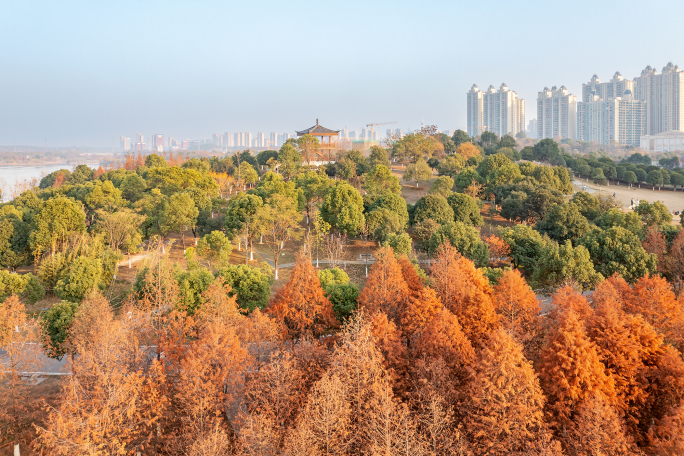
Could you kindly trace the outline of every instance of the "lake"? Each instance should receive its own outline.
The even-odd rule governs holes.
[[[67,164],[50,164],[38,165],[16,166],[0,166],[0,189],[2,189],[2,196],[4,202],[10,200],[10,189],[16,185],[16,183],[35,178],[39,181],[44,176],[60,169],[74,170],[75,165]],[[96,169],[100,164],[88,164],[91,168]]]

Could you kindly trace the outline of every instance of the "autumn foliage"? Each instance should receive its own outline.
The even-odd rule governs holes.
[[[274,456],[350,455],[474,456],[497,455],[678,455],[684,452],[684,365],[680,349],[681,303],[666,281],[658,276],[643,277],[632,286],[618,276],[608,277],[591,293],[582,294],[568,284],[541,301],[518,270],[506,270],[494,286],[468,259],[446,244],[426,268],[428,278],[405,256],[396,257],[391,248],[380,249],[354,312],[340,325],[309,258],[299,255],[290,280],[274,295],[266,311],[243,312],[221,278],[208,282],[192,315],[183,311],[170,264],[152,263],[147,286],[115,306],[98,290],[79,302],[64,343],[67,369],[56,402],[40,409],[28,399],[29,386],[20,373],[33,368],[30,348],[42,350],[37,330],[18,296],[10,296],[0,306],[0,421],[3,443],[31,441],[37,454],[122,454]],[[34,419],[29,410],[43,410],[41,419]]]

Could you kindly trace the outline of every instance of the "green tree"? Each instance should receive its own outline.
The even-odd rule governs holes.
[[[600,168],[594,168],[591,173],[591,177],[594,183],[595,184],[600,185],[604,185],[608,182],[606,178],[602,169]]]
[[[239,182],[245,185],[251,185],[257,182],[259,176],[257,172],[251,164],[245,161],[240,163],[238,169],[235,173],[234,176],[238,178]]]
[[[452,190],[454,186],[454,179],[446,175],[437,178],[432,184],[429,193],[439,195],[447,198],[453,193]]]
[[[609,228],[618,226],[627,229],[641,239],[644,234],[644,229],[642,225],[642,220],[638,213],[634,212],[622,212],[620,209],[612,208],[607,211],[602,212],[594,221],[595,225],[604,230]]]
[[[468,134],[464,131],[459,129],[460,130],[456,130],[452,136],[452,141],[454,144],[455,148],[457,148],[462,144],[466,142],[470,142],[472,140],[471,139]]]
[[[146,183],[144,179],[137,174],[128,174],[124,179],[121,184],[120,189],[124,198],[132,203],[134,203],[141,199],[146,188]]]
[[[512,260],[514,266],[524,268],[529,271],[533,271],[537,266],[538,262],[546,243],[539,233],[527,225],[517,225],[503,231],[502,238],[508,245],[510,249],[509,255]]]
[[[411,246],[412,242],[411,238],[408,233],[403,233],[399,234],[393,233],[386,237],[383,245],[388,246],[392,248],[396,255],[408,255],[411,251]]]
[[[663,175],[660,170],[653,170],[647,173],[647,180],[646,182],[651,185],[660,187],[664,184],[664,180]]]
[[[54,290],[55,295],[64,300],[79,302],[88,294],[101,284],[104,272],[102,262],[98,259],[79,256],[68,266],[68,271],[66,275],[56,283]]]
[[[469,187],[473,185],[482,185],[485,183],[485,179],[481,177],[474,167],[468,167],[454,177],[455,183],[455,192],[463,193]]]
[[[481,240],[478,231],[474,228],[461,222],[452,222],[441,226],[432,236],[429,242],[429,252],[431,256],[435,254],[440,246],[447,241],[453,246],[465,257],[470,259],[479,267],[485,267],[489,262],[489,250],[487,244]]]
[[[504,166],[512,164],[511,160],[503,154],[494,154],[486,157],[477,167],[477,171],[480,176],[488,176],[493,171],[495,171]]]
[[[393,176],[389,168],[383,165],[376,165],[365,175],[365,182],[363,188],[367,191],[369,196],[372,201],[381,196],[388,193],[401,194],[401,186],[397,177]]]
[[[571,282],[579,286],[584,290],[590,290],[603,280],[603,276],[595,270],[587,249],[581,245],[573,248],[571,241],[567,240],[559,246],[554,242],[548,243],[543,249],[539,260],[532,276],[533,286],[536,289],[540,288],[549,291],[567,282]]]
[[[559,242],[564,242],[567,240],[574,242],[585,235],[590,229],[588,221],[580,212],[578,207],[572,203],[561,204],[554,206],[546,216],[536,224],[535,228],[542,234],[546,234],[552,239]]]
[[[190,195],[184,192],[173,194],[163,208],[163,212],[161,218],[161,224],[165,232],[176,231],[182,238],[183,247],[185,250],[184,234],[186,229],[195,225],[199,214],[199,211]]]
[[[676,189],[678,185],[680,188],[684,188],[684,175],[674,172],[672,173],[671,174],[671,183],[675,189]],[[625,175],[625,180],[627,180],[626,177]]]
[[[290,143],[285,143],[278,152],[278,162],[280,163],[279,172],[287,179],[294,177],[298,172],[302,164],[302,157],[295,147]]]
[[[73,233],[85,231],[85,214],[83,210],[83,206],[71,199],[63,197],[56,197],[44,202],[33,219],[29,241],[35,258],[37,258],[49,249],[53,255],[59,244],[63,243]]]
[[[168,165],[165,159],[159,155],[157,154],[150,154],[145,157],[145,166],[149,168],[162,167],[167,167]]]
[[[8,297],[14,294],[20,297],[25,301],[32,304],[44,298],[45,296],[45,289],[38,278],[30,273],[21,275],[4,270],[0,270],[0,304]]]
[[[552,139],[548,138],[540,141],[534,145],[534,149],[535,159],[538,161],[549,162],[560,154],[560,149],[557,143]]]
[[[318,156],[320,149],[320,144],[319,139],[309,134],[305,134],[297,139],[297,143],[298,149],[302,157],[306,163],[310,165],[311,161],[314,161]]]
[[[191,262],[187,271],[180,270],[176,272],[175,277],[178,287],[178,293],[180,300],[178,304],[178,310],[185,311],[192,315],[197,311],[203,302],[202,293],[205,292],[214,281],[214,277],[208,269],[200,267],[196,262]]]
[[[231,286],[230,296],[236,296],[236,300],[240,308],[244,309],[250,312],[257,308],[261,309],[265,309],[270,296],[270,287],[273,281],[272,275],[263,269],[241,264],[239,265],[231,265],[220,269],[215,275],[222,277],[224,284]]]
[[[613,227],[606,230],[595,228],[579,241],[580,245],[585,246],[590,254],[596,270],[601,273],[605,278],[617,273],[627,280],[630,284],[647,274],[652,274],[656,272],[656,255],[646,253],[638,237],[627,229],[620,227]]]
[[[582,191],[576,193],[571,197],[570,202],[576,205],[580,213],[589,220],[591,221],[598,217],[601,213],[600,206],[600,200],[587,192]]]
[[[39,184],[39,189],[45,189],[53,187],[55,184],[55,182],[61,182],[62,184],[67,181],[71,174],[71,171],[64,169],[59,170],[55,171],[42,178]],[[57,175],[61,175],[59,179]],[[61,184],[58,185],[61,186]]]
[[[368,209],[369,213],[377,209],[382,208],[387,209],[397,215],[401,225],[401,229],[404,230],[408,227],[409,221],[409,215],[406,201],[399,195],[393,193],[389,193],[381,196],[374,200]]]
[[[645,227],[648,228],[654,226],[661,228],[672,224],[672,215],[664,204],[659,201],[653,203],[649,203],[645,201],[641,201],[639,205],[634,210],[640,217]]]
[[[102,210],[97,211],[97,218],[96,227],[97,231],[103,234],[105,242],[115,251],[123,250],[129,254],[138,250],[138,246],[142,243],[142,235],[140,228],[145,219],[145,217],[130,209],[123,208],[115,212],[109,212]]]
[[[40,321],[44,334],[48,337],[44,343],[44,347],[49,356],[53,358],[60,359],[65,355],[66,349],[65,343],[68,337],[70,328],[80,304],[70,301],[62,301],[55,304],[40,316]]]
[[[357,301],[359,294],[359,290],[358,286],[352,283],[347,283],[345,284],[331,284],[324,288],[326,296],[331,303],[336,317],[339,322],[346,322],[352,315],[357,307]]]
[[[499,186],[512,184],[521,177],[520,169],[517,164],[513,163],[505,164],[489,172],[487,176],[488,187],[493,188]]]
[[[444,176],[449,176],[454,178],[463,170],[467,167],[466,160],[459,154],[451,154],[441,161],[437,167],[439,175]]]
[[[425,182],[429,180],[432,175],[432,171],[428,164],[421,158],[415,163],[412,163],[407,166],[403,179],[406,181],[416,181],[416,187],[419,187],[420,182]]]
[[[368,159],[368,166],[372,167],[378,165],[382,165],[390,168],[389,154],[388,154],[387,150],[378,146],[372,146],[370,149],[370,153]]]
[[[363,199],[357,190],[346,181],[337,181],[334,187],[328,192],[320,211],[323,220],[335,227],[341,233],[353,236],[362,230],[365,220],[363,213]]]
[[[230,241],[222,231],[213,231],[212,232],[202,237],[199,242],[197,248],[197,253],[209,261],[210,269],[214,265],[220,265],[227,262],[230,256],[232,250],[232,246]]]
[[[290,241],[299,239],[301,236],[301,230],[299,224],[303,216],[296,206],[296,202],[291,199],[281,195],[276,194],[260,209],[257,216],[261,232],[266,240],[266,244],[273,254],[273,258],[275,274],[275,279],[278,280],[278,266],[281,255],[285,248],[285,243]]]
[[[413,212],[413,223],[418,224],[429,218],[442,225],[454,221],[454,212],[446,198],[438,195],[429,194],[417,200]]]
[[[94,170],[84,164],[76,166],[76,167],[69,177],[67,182],[71,185],[83,184],[93,179]]]
[[[475,199],[470,196],[460,193],[455,193],[447,198],[447,201],[454,213],[454,221],[462,222],[468,225],[477,226],[481,226],[484,222],[482,217],[479,212],[479,208]]]
[[[402,223],[396,213],[384,208],[376,208],[365,215],[367,232],[372,238],[381,242],[385,240],[390,235],[402,231],[403,229]]]
[[[256,195],[240,193],[230,200],[226,213],[225,222],[225,226],[228,237],[233,240],[236,236],[245,240],[246,247],[252,251],[252,242],[259,232],[257,220],[257,215],[264,204],[262,198]]]
[[[325,288],[330,285],[343,284],[349,283],[349,277],[345,271],[341,269],[335,267],[335,268],[326,269],[322,269],[318,271],[318,276],[321,287]]]
[[[269,160],[273,158],[277,160],[278,158],[278,151],[272,150],[266,150],[258,153],[256,159],[259,166],[264,167],[268,165]]]
[[[311,170],[300,174],[295,179],[295,184],[297,188],[302,190],[304,201],[305,199],[305,207],[307,214],[307,224],[309,224],[310,219],[310,215],[314,206],[319,202],[323,201],[327,192],[332,185],[332,181],[325,174]]]

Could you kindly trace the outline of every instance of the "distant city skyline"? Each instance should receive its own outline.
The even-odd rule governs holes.
[[[302,1],[287,3],[259,0],[252,2],[91,2],[26,0],[21,2],[4,2],[0,23],[0,52],[3,56],[3,70],[0,74],[0,145],[111,147],[136,131],[180,138],[210,138],[214,133],[227,131],[291,131],[309,126],[316,117],[330,128],[396,120],[405,130],[419,128],[421,119],[442,129],[466,129],[467,118],[463,95],[473,83],[498,87],[504,82],[527,101],[525,119],[536,118],[535,96],[544,86],[563,85],[580,98],[583,84],[594,74],[607,81],[613,74],[636,75],[647,65],[660,69],[665,61],[684,64],[679,18],[684,14],[684,2],[664,0],[648,6],[630,0],[597,2],[581,0],[572,4],[535,0],[514,4],[497,0],[474,3],[434,1],[420,3],[351,0],[343,4]],[[616,11],[637,11],[640,24],[658,24],[658,32],[634,37],[634,29],[616,21],[605,21],[590,34],[576,32],[587,19],[587,10],[595,17],[610,17]],[[467,19],[481,16],[486,10],[487,22]],[[600,43],[601,52],[588,53]]]

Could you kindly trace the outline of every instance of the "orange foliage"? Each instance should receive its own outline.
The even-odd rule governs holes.
[[[480,150],[473,144],[469,142],[464,142],[456,149],[455,153],[460,154],[466,160],[472,157],[481,155]]]
[[[494,288],[493,301],[496,306],[496,311],[501,318],[502,327],[518,342],[522,345],[526,353],[531,352],[533,343],[539,342],[539,316],[541,308],[535,294],[517,269],[505,271]]]
[[[673,407],[666,416],[657,423],[649,432],[649,440],[651,453],[658,456],[667,456],[684,454],[684,404],[677,407]]]
[[[448,309],[443,308],[429,323],[414,342],[413,347],[413,352],[416,357],[427,361],[441,359],[450,370],[451,388],[459,388],[467,377],[467,370],[475,361],[475,352],[470,342],[462,330],[457,318]]]
[[[370,315],[376,312],[383,311],[391,320],[396,320],[408,297],[409,289],[403,277],[401,266],[394,256],[392,247],[386,247],[378,250],[376,254],[377,260],[371,268],[368,279],[357,301],[360,308],[366,311]]]
[[[135,163],[136,168],[139,166],[144,166],[145,162],[145,160],[141,152],[139,150]]]
[[[443,244],[437,253],[430,275],[433,287],[444,304],[457,318],[465,333],[474,344],[478,344],[485,339],[489,332],[498,327],[498,318],[492,300],[492,290],[488,280],[470,259],[462,257],[454,247],[449,244]]]
[[[550,321],[555,322],[562,318],[564,313],[569,310],[573,311],[580,320],[584,321],[592,315],[593,311],[586,298],[570,285],[564,285],[558,289],[552,296],[551,309],[549,316]]]
[[[492,235],[484,238],[485,242],[488,244],[489,248],[490,259],[502,259],[506,257],[510,254],[510,246],[498,236]]]
[[[500,455],[519,454],[532,448],[549,433],[545,423],[543,409],[545,400],[537,378],[531,365],[523,356],[521,346],[502,330],[494,330],[490,334],[473,368],[472,378],[468,385],[461,411],[467,433],[471,438],[477,455]]]
[[[626,430],[619,415],[615,410],[601,394],[595,394],[585,400],[580,406],[574,424],[564,439],[571,455],[637,455],[641,454],[636,448],[632,439],[626,435]]]
[[[663,278],[656,276],[647,276],[639,279],[632,288],[632,295],[625,302],[625,311],[642,315],[646,320],[665,336],[667,340],[682,348],[684,344],[684,310],[682,300],[677,299],[669,283]]]
[[[667,243],[665,237],[662,232],[660,232],[656,226],[651,226],[642,242],[643,249],[648,253],[657,255],[657,269],[660,274],[664,273],[669,269],[668,266]]]
[[[407,375],[409,361],[408,356],[408,351],[402,340],[402,333],[392,321],[382,312],[377,312],[371,318],[372,333],[375,343],[382,354],[384,359],[383,366],[389,374],[395,390],[402,391],[406,389],[405,382]]]
[[[275,296],[269,305],[268,312],[283,322],[290,336],[295,338],[310,334],[316,337],[326,334],[330,330],[338,325],[330,301],[326,298],[315,270],[306,256],[298,255],[290,280]]]
[[[133,156],[128,152],[125,159],[124,165],[124,169],[131,171],[135,170],[135,164]]]
[[[105,172],[101,165],[95,172],[94,175],[95,180],[105,173]]]
[[[398,262],[401,268],[401,272],[404,279],[412,296],[415,296],[422,291],[425,286],[424,280],[417,273],[414,265],[404,254],[398,258]]]
[[[403,309],[401,313],[400,321],[402,332],[410,339],[415,334],[425,327],[442,309],[443,305],[434,290],[426,287],[424,288],[415,295],[410,297],[407,304]]]
[[[606,373],[604,365],[600,361],[595,344],[588,338],[583,324],[574,310],[568,309],[560,317],[559,327],[553,329],[549,337],[548,344],[542,352],[540,367],[540,377],[549,402],[549,409],[557,427],[561,427],[569,424],[577,410],[578,406],[586,399],[597,392],[605,394],[611,401],[614,396],[614,388],[612,380]]]
[[[62,172],[58,172],[55,177],[55,179],[53,184],[53,188],[61,188],[65,182],[65,178],[63,173]]]

